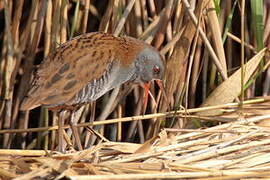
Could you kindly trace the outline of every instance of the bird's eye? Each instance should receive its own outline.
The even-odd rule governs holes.
[[[158,74],[160,73],[160,67],[156,65],[154,65],[153,68],[153,73]]]

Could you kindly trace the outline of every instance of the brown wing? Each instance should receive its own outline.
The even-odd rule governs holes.
[[[109,35],[96,33],[85,34],[64,44],[53,53],[46,58],[39,68],[34,78],[32,86],[27,96],[23,101],[21,105],[21,110],[29,110],[41,105],[49,105],[54,106],[61,105],[73,98],[75,94],[89,82],[102,76],[110,62],[115,59],[114,42],[115,37]],[[109,39],[113,41],[108,41]]]

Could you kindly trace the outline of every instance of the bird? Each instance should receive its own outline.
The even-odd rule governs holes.
[[[96,100],[107,92],[125,83],[141,83],[146,84],[153,80],[161,80],[164,74],[165,69],[163,59],[158,50],[143,41],[128,36],[118,37],[108,33],[100,32],[93,32],[80,35],[62,44],[46,57],[37,68],[34,74],[28,91],[21,102],[20,111],[28,111],[37,107],[42,106],[54,110],[58,110],[61,112],[64,110],[71,110],[77,107],[91,102]],[[62,137],[59,137],[59,144],[62,144]],[[59,128],[63,124],[59,122]]]

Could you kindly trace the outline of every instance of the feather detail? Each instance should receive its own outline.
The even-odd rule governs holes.
[[[95,100],[113,87],[112,85],[105,88],[105,84],[116,80],[107,78],[112,75],[106,74],[111,63],[118,61],[120,66],[128,68],[133,63],[136,56],[146,45],[145,43],[130,37],[115,37],[109,34],[96,32],[94,33],[90,33],[79,36],[63,44],[47,57],[43,61],[35,75],[28,93],[24,99],[20,107],[21,110],[29,110],[41,105],[53,106],[66,105],[72,105],[83,102]],[[125,78],[124,81],[128,81]]]

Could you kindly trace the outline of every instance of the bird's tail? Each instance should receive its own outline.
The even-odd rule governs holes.
[[[25,111],[33,109],[36,107],[40,106],[39,100],[36,99],[38,98],[26,97],[28,96],[24,97],[22,102],[20,106],[20,110],[23,111]]]

